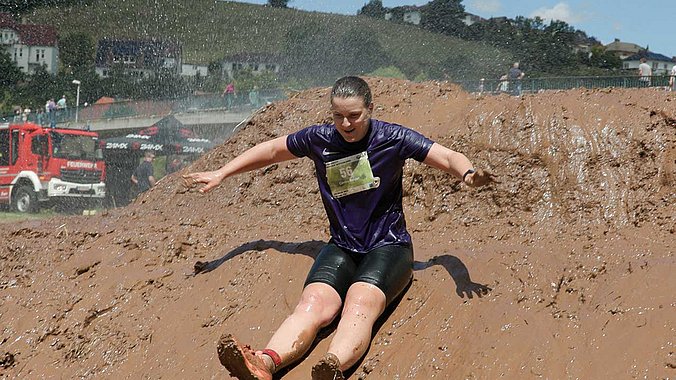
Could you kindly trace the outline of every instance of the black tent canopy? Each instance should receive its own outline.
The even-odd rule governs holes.
[[[169,115],[148,128],[143,129],[136,133],[129,134],[121,137],[112,137],[105,140],[103,145],[106,153],[114,155],[121,154],[141,154],[148,150],[153,151],[158,155],[189,155],[202,154],[213,147],[213,143],[208,139],[198,137],[192,130],[185,128],[183,124],[172,115]]]
[[[106,174],[107,196],[111,203],[116,206],[127,205],[132,199],[133,194],[130,193],[130,179],[134,170],[139,164],[139,160],[146,151],[152,151],[159,156],[198,156],[208,151],[214,145],[210,140],[198,137],[193,131],[187,128],[175,117],[170,115],[162,119],[153,125],[137,132],[125,136],[102,139],[101,143],[104,149],[106,164]]]

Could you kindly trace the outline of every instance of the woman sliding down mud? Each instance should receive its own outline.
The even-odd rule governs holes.
[[[199,191],[207,193],[229,176],[261,168],[279,162],[307,156],[314,161],[321,195],[330,225],[331,239],[321,250],[307,277],[299,303],[274,334],[263,350],[256,350],[241,344],[229,333],[221,337],[218,347],[219,359],[232,375],[240,379],[272,379],[272,374],[302,357],[311,346],[319,330],[341,316],[327,353],[312,369],[312,380],[344,379],[343,372],[353,366],[365,353],[369,345],[374,324],[390,302],[397,298],[412,279],[413,252],[411,238],[406,228],[402,205],[402,173],[405,160],[411,158],[454,175],[471,187],[483,186],[494,180],[492,175],[480,169],[475,170],[466,156],[435,143],[419,133],[399,125],[372,119],[373,105],[369,85],[360,78],[351,76],[339,79],[334,85],[331,94],[331,108],[334,123],[310,126],[295,133],[259,144],[240,155],[216,171],[186,174],[183,178],[186,186],[205,184]]]

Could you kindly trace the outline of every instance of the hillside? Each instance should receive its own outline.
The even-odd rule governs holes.
[[[351,29],[363,30],[363,35],[375,37],[382,47],[411,77],[426,72],[453,57],[458,59],[457,65],[469,68],[474,77],[499,77],[498,73],[505,71],[512,59],[509,54],[489,46],[426,32],[419,28],[370,18],[275,8],[241,3],[206,0],[167,3],[145,0],[127,0],[118,2],[96,2],[92,5],[67,8],[42,8],[27,17],[30,22],[51,24],[55,25],[60,35],[65,36],[74,32],[84,32],[92,36],[95,41],[103,37],[126,38],[166,38],[179,41],[183,46],[184,61],[205,64],[231,54],[246,52],[283,54],[286,34],[293,29],[301,34],[316,32],[318,27],[324,29],[321,36],[331,36],[316,42],[318,48],[340,57],[346,51],[331,51],[331,46],[343,46],[337,42]]]
[[[416,249],[415,279],[395,310],[385,315],[375,331],[372,345],[349,379],[407,379],[456,378],[469,379],[578,378],[582,379],[671,378],[676,377],[674,348],[676,244],[676,96],[655,90],[572,90],[513,97],[504,96],[477,98],[447,83],[370,79],[376,104],[375,117],[405,124],[468,155],[477,166],[491,169],[501,182],[479,189],[469,189],[448,175],[411,161],[404,172],[404,207]],[[0,226],[0,353],[2,378],[191,379],[228,378],[216,355],[216,342],[222,333],[231,332],[255,347],[262,346],[297,301],[306,274],[328,231],[310,160],[295,160],[231,178],[207,196],[184,189],[177,175],[167,177],[132,205],[92,217],[72,217]],[[328,88],[316,88],[263,109],[232,139],[192,164],[191,171],[216,168],[254,144],[328,118]],[[328,347],[329,327],[307,358],[278,379],[307,380],[310,368]],[[477,292],[484,284],[493,290],[479,298]],[[196,274],[193,269],[199,260],[207,270]]]

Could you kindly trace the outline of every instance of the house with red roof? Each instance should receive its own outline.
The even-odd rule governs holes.
[[[58,52],[57,33],[55,27],[48,25],[22,24],[17,22],[10,14],[0,12],[0,49],[4,49],[23,72],[30,74],[34,73],[41,66],[45,68],[48,73],[56,74],[58,66]]]

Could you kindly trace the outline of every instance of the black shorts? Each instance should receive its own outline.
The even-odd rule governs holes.
[[[311,283],[326,283],[335,289],[344,301],[349,287],[356,282],[363,282],[371,284],[381,289],[386,296],[387,305],[405,289],[412,279],[413,269],[413,248],[408,245],[389,245],[374,249],[366,253],[355,253],[341,248],[330,242],[322,248],[309,273],[305,282],[305,286]]]

